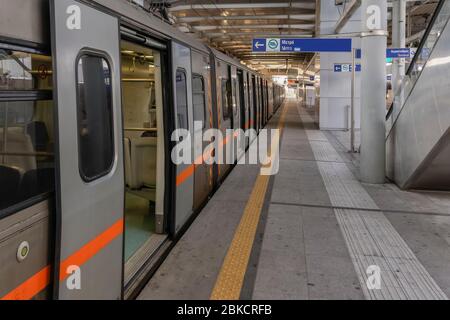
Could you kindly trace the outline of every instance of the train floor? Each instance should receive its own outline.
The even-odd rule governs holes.
[[[358,156],[347,152],[342,132],[325,132],[318,130],[310,113],[295,100],[288,100],[270,122],[268,128],[283,128],[280,153],[280,169],[278,174],[268,178],[260,175],[260,168],[255,165],[238,165],[174,248],[140,295],[138,299],[173,299],[177,300],[232,299],[297,299],[447,299],[450,295],[450,193],[439,192],[402,191],[392,184],[377,185],[361,184],[358,179]]]

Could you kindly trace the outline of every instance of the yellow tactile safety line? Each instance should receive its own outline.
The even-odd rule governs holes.
[[[210,298],[212,300],[239,300],[252,249],[264,202],[270,179],[270,176],[265,176],[259,175],[255,183],[254,187],[247,204],[242,218],[230,246]],[[285,105],[280,119],[278,127],[280,131],[280,138],[283,129],[287,106]]]

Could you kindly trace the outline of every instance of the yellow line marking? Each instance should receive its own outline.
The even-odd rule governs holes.
[[[210,298],[212,300],[239,300],[252,249],[261,215],[262,210],[270,179],[270,176],[259,175],[255,183],[254,188],[249,198],[242,218],[229,248],[214,288]],[[281,133],[284,126],[284,121],[287,109],[287,106],[285,105],[279,121],[278,127]]]

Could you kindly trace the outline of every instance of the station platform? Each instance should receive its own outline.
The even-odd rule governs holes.
[[[350,299],[354,300],[425,299],[442,300],[450,297],[450,276],[447,269],[450,264],[450,193],[403,191],[393,184],[375,185],[361,184],[358,179],[358,155],[347,153],[345,132],[323,132],[317,129],[312,115],[295,100],[290,99],[269,122],[269,127],[282,129],[279,173],[271,177],[260,177],[260,168],[255,165],[237,165],[233,171],[172,251],[137,299],[216,300],[250,299],[265,300]],[[373,276],[379,274],[380,286]],[[372,273],[377,267],[380,272]]]

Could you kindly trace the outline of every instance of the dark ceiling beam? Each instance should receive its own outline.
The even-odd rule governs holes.
[[[212,25],[190,26],[194,29],[198,31],[203,31],[220,32],[237,29],[243,30],[252,29],[278,29],[278,30],[282,29],[303,30],[314,30],[315,24],[266,24],[262,23],[260,24],[254,24],[232,25]]]
[[[314,21],[316,17],[315,14],[265,14],[263,15],[255,15],[221,16],[190,16],[178,17],[178,22],[183,23],[189,23],[193,25],[200,24],[205,21],[216,20],[238,21],[243,20],[283,20],[306,21]]]
[[[206,9],[210,10],[219,9],[259,9],[282,8],[292,8],[311,9],[315,9],[316,5],[315,2],[308,1],[306,2],[293,2],[289,1],[277,2],[273,1],[263,2],[250,2],[222,0],[219,2],[214,3],[209,0],[205,1],[195,1],[194,3],[186,4],[183,2],[178,3],[178,2],[173,3],[170,9],[170,12],[197,10]]]
[[[250,40],[256,37],[267,37],[265,36],[278,37],[288,36],[291,38],[309,38],[313,36],[313,32],[307,31],[301,33],[301,35],[299,31],[292,34],[288,32],[269,31],[262,33],[253,33],[249,32],[248,34],[242,33],[223,33],[214,35],[208,34],[211,38],[211,41],[215,41],[226,38],[232,40],[243,40],[245,39]]]

